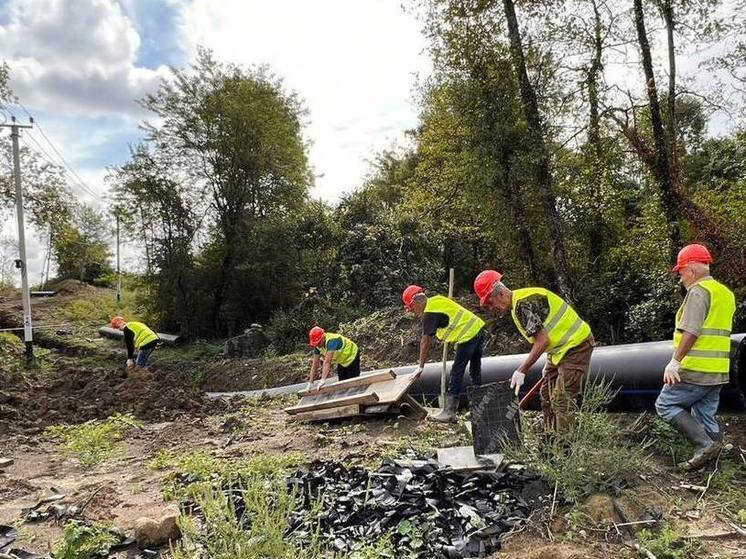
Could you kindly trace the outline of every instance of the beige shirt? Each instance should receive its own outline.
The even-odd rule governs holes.
[[[677,325],[677,330],[699,336],[710,308],[710,293],[704,288],[697,284],[702,281],[714,279],[710,276],[705,276],[687,288],[687,293],[684,300],[681,318]],[[702,373],[682,369],[680,374],[682,382],[700,385],[712,385],[727,384],[729,380],[729,374]]]

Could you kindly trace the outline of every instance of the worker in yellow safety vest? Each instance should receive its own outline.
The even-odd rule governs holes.
[[[406,310],[423,317],[423,328],[420,342],[419,363],[416,373],[421,374],[431,349],[433,335],[442,342],[455,344],[456,353],[450,373],[446,399],[442,411],[432,419],[442,422],[455,421],[466,367],[468,362],[472,385],[481,385],[481,362],[485,322],[473,313],[447,297],[439,295],[427,296],[421,286],[411,285],[403,291],[402,298]]]
[[[314,326],[309,332],[309,344],[312,349],[312,359],[310,375],[307,390],[318,390],[326,382],[330,375],[332,365],[336,363],[338,380],[344,380],[360,376],[360,351],[356,343],[340,334],[329,332],[318,326]],[[320,380],[315,384],[315,379],[320,363],[322,368]]]
[[[692,244],[681,248],[673,271],[678,273],[687,293],[676,315],[673,339],[673,355],[663,374],[664,385],[656,402],[657,413],[688,438],[696,448],[693,456],[678,466],[686,470],[698,469],[716,457],[722,449],[722,431],[716,417],[721,387],[729,382],[731,341],[730,337],[736,305],[732,291],[710,275],[709,265],[713,260],[707,248],[700,244]]]
[[[512,375],[510,385],[517,397],[529,370],[543,353],[547,352],[540,394],[545,428],[557,434],[567,433],[571,426],[573,414],[576,410],[584,379],[588,372],[595,342],[590,327],[564,299],[549,290],[539,287],[531,287],[513,290],[508,289],[502,281],[502,274],[494,270],[485,270],[478,275],[474,282],[474,290],[479,297],[481,305],[503,314],[510,310],[514,322],[520,333],[531,345],[531,350]]]
[[[122,316],[115,316],[111,321],[112,328],[123,331],[125,344],[127,351],[127,367],[131,367],[135,365],[142,368],[146,368],[148,363],[148,359],[160,340],[157,334],[142,322],[126,321]],[[135,352],[137,353],[135,360]]]

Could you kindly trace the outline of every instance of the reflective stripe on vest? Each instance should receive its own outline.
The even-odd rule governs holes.
[[[537,287],[513,290],[513,296],[511,313],[514,321],[522,336],[530,343],[534,343],[534,337],[529,336],[517,316],[516,311],[517,306],[522,300],[535,295],[545,296],[549,304],[549,313],[543,326],[549,336],[549,345],[546,350],[553,364],[558,365],[569,350],[579,345],[587,339],[591,334],[590,326],[582,320],[573,308],[559,296],[546,289]]]
[[[329,341],[339,339],[342,341],[342,348],[334,351],[332,359],[333,364],[338,364],[344,367],[349,366],[356,358],[358,351],[357,345],[351,340],[339,334],[333,333],[326,333],[323,345],[318,348],[322,356],[325,356],[327,352],[326,346]]]
[[[696,285],[708,290],[710,298],[710,305],[701,330],[694,344],[682,361],[682,372],[728,374],[730,367],[730,350],[731,346],[730,337],[735,309],[735,296],[727,287],[713,279],[701,280]],[[676,315],[676,329],[674,333],[674,348],[678,347],[682,337],[682,333],[678,328],[686,301],[686,296]]]
[[[134,334],[134,346],[138,349],[151,342],[159,339],[156,333],[146,325],[140,322],[127,322],[126,325]]]
[[[449,319],[448,327],[436,329],[436,336],[439,340],[451,343],[463,343],[469,341],[477,335],[484,326],[484,321],[473,313],[454,301],[446,297],[440,295],[436,295],[428,298],[424,312],[428,313],[442,313],[447,315]]]

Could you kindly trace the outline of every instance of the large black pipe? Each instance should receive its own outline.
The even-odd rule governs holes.
[[[672,341],[663,341],[599,347],[595,349],[592,357],[590,379],[607,381],[618,392],[611,407],[621,410],[633,410],[651,406],[661,389],[663,371],[672,354]],[[721,409],[742,410],[746,405],[746,334],[731,335],[731,360],[730,381],[721,394]],[[482,358],[482,382],[486,383],[507,380],[524,359],[526,354],[518,354]],[[414,398],[435,401],[440,393],[440,382],[442,367],[441,363],[430,363],[425,366],[423,374],[409,392]],[[249,395],[265,394],[272,396],[299,392],[305,388],[305,383],[288,386],[242,393]],[[544,361],[543,356],[531,369],[527,377],[524,391],[540,379]],[[408,374],[416,368],[410,365],[392,369],[398,374]],[[231,393],[212,393],[211,396],[223,396]],[[449,372],[453,362],[447,362]],[[470,382],[466,374],[466,383]]]

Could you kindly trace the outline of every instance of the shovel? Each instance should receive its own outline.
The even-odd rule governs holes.
[[[519,402],[517,399],[512,401],[507,408],[505,417],[508,419],[513,419],[520,409],[524,408],[526,404],[530,402],[538,391],[543,387],[550,378],[554,378],[556,374],[549,376],[544,376],[537,382],[533,386],[524,396]]]

